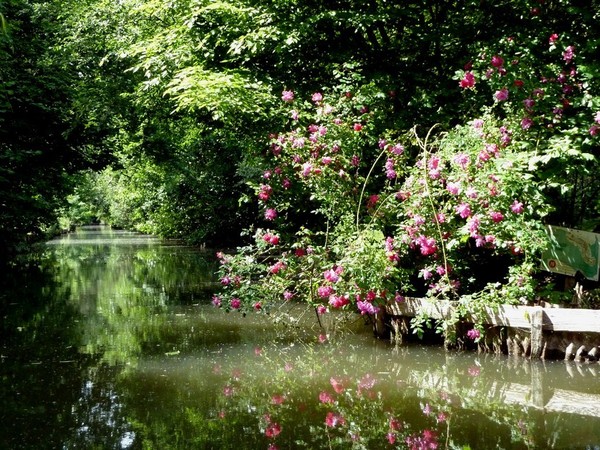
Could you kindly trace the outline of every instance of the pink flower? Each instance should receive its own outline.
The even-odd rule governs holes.
[[[286,290],[285,290],[283,294],[284,300],[288,301],[294,298],[294,293],[290,291]]]
[[[272,208],[268,208],[265,212],[264,215],[265,219],[271,221],[277,218],[277,212],[276,210]]]
[[[271,397],[271,403],[274,405],[279,405],[283,404],[284,401],[285,403],[285,395],[277,394],[276,394]]]
[[[377,381],[377,379],[371,375],[372,374],[367,373],[359,380],[358,387],[360,389],[364,389],[368,390],[373,388],[375,385]]]
[[[327,298],[334,293],[333,287],[329,286],[322,286],[318,287],[317,292],[318,296],[322,298]]]
[[[518,214],[522,213],[524,210],[524,208],[523,203],[516,200],[515,199],[512,205],[511,204],[511,209],[513,213]]]
[[[295,137],[292,141],[292,147],[295,148],[302,148],[305,146],[306,142],[305,138],[303,137]]]
[[[290,90],[284,90],[282,93],[282,100],[287,103],[292,102],[294,99],[294,92]]]
[[[476,82],[475,78],[472,72],[468,71],[467,71],[462,79],[460,80],[459,85],[461,88],[465,89],[469,88],[473,88]]]
[[[333,283],[337,282],[339,280],[339,276],[337,272],[336,274],[336,271],[332,269],[330,269],[324,272],[324,276],[325,280]]]
[[[551,45],[555,43],[558,39],[559,38],[558,34],[554,33],[550,35],[549,40],[549,44]]]
[[[215,295],[214,297],[213,295],[212,302],[213,306],[217,307],[221,307],[221,298]]]
[[[432,271],[429,269],[425,268],[420,271],[420,275],[422,276],[424,280],[430,279],[433,275]]]
[[[533,121],[531,118],[527,117],[526,117],[521,120],[521,127],[523,130],[527,130],[528,129],[533,125]]]
[[[304,177],[308,177],[313,169],[313,167],[311,163],[307,162],[303,164],[301,174]]]
[[[479,330],[473,328],[467,331],[467,337],[470,339],[475,340],[480,338],[481,334]]]
[[[563,53],[563,58],[566,64],[567,64],[571,63],[574,58],[575,54],[574,53],[575,49],[574,46],[568,46]]]
[[[317,308],[317,314],[322,315],[327,313],[327,307],[324,305],[319,305]]]
[[[281,427],[278,423],[272,422],[273,423],[269,423],[269,424],[265,430],[265,436],[269,438],[274,438],[281,433]]]
[[[241,306],[241,300],[238,298],[232,298],[230,301],[230,305],[232,309],[239,309]]]
[[[261,185],[259,189],[259,193],[258,196],[259,200],[263,201],[267,201],[270,197],[272,193],[273,189],[270,185]]]
[[[386,437],[387,437],[388,442],[390,445],[394,445],[396,441],[396,435],[392,432],[388,432]]]
[[[507,88],[503,88],[495,93],[494,96],[497,101],[505,101],[507,100],[509,96],[509,92]]]
[[[475,188],[471,186],[470,186],[466,189],[465,194],[465,196],[471,199],[476,199],[478,196],[478,194]]]
[[[469,218],[467,223],[467,227],[470,233],[471,237],[476,237],[480,224],[480,220],[478,215]]]
[[[422,410],[424,415],[428,416],[432,413],[432,409],[430,404],[428,403],[426,403]]]
[[[471,216],[471,212],[470,205],[466,203],[462,203],[454,208],[461,218],[465,219]]]
[[[371,195],[368,200],[367,203],[367,208],[372,208],[375,206],[379,199],[379,196],[377,195]]]
[[[425,224],[426,222],[425,218],[417,214],[413,216],[413,220],[416,227],[417,225],[417,227]]]
[[[345,423],[345,419],[340,415],[336,413],[330,412],[328,412],[325,421],[326,426],[331,427],[335,427],[338,425],[343,426]]]
[[[492,66],[497,67],[502,67],[504,63],[504,62],[503,58],[497,55],[496,55],[492,57],[491,62]]]
[[[379,312],[379,308],[375,306],[371,303],[367,301],[357,301],[357,307],[361,314],[362,315],[373,315]]]
[[[408,446],[411,450],[418,450],[437,449],[439,444],[437,438],[437,433],[433,431],[429,430],[424,430],[420,436],[416,434],[406,437],[405,441]]]
[[[482,149],[479,153],[478,155],[478,159],[482,162],[485,162],[489,160],[492,156],[486,149]]]
[[[396,418],[392,417],[390,417],[389,422],[389,426],[390,430],[398,431],[402,429],[403,427],[403,425],[401,421]]]
[[[358,123],[355,123],[353,126],[354,131],[360,132],[363,128],[362,124]]]
[[[523,101],[524,106],[527,110],[531,110],[535,104],[536,103],[535,100],[531,99],[532,98],[528,98],[524,100]]]
[[[334,398],[328,393],[324,391],[321,391],[319,395],[319,400],[321,403],[325,403],[329,404],[334,403]]]
[[[453,195],[458,195],[460,191],[460,184],[456,182],[448,182],[445,189]]]
[[[316,103],[320,103],[323,99],[323,95],[320,93],[317,92],[312,94],[312,101]]]
[[[393,154],[400,155],[404,152],[404,147],[400,144],[395,144],[391,149],[391,151]]]
[[[292,120],[297,121],[299,117],[299,113],[295,110],[292,110],[290,113],[290,118],[291,116]]]
[[[341,379],[337,379],[333,377],[330,378],[330,383],[334,390],[337,394],[341,394],[344,390],[345,389],[343,385],[343,383]]]
[[[596,125],[592,125],[589,130],[589,134],[592,136],[596,136],[596,135],[600,134],[600,126]]]
[[[294,99],[294,92],[290,90],[283,90],[282,93],[281,98],[283,102],[289,103],[293,101]]]
[[[468,166],[470,162],[470,156],[464,153],[459,153],[454,157],[453,161],[458,165],[464,170]]]
[[[482,119],[476,119],[472,121],[472,127],[477,130],[481,130],[483,128],[484,122]]]
[[[329,298],[329,304],[334,308],[341,308],[346,305],[350,303],[348,297],[346,296],[341,296],[331,295]]]
[[[279,236],[275,235],[272,234],[267,232],[263,236],[263,240],[268,243],[272,245],[278,245],[280,240]]]
[[[269,272],[273,274],[277,274],[281,271],[285,270],[287,266],[286,265],[284,262],[280,261],[277,262],[269,268]]]
[[[594,121],[599,124],[600,124],[600,111],[596,112],[596,113],[594,117]]]
[[[502,213],[500,212],[495,211],[491,211],[489,214],[493,222],[498,223],[502,221],[504,217]]]
[[[327,165],[331,164],[332,160],[333,159],[329,156],[324,156],[323,158],[322,156],[321,162],[323,165]]]
[[[429,238],[423,235],[421,235],[417,238],[416,242],[420,247],[421,254],[425,256],[432,255],[437,251],[437,247],[436,242],[434,238]]]

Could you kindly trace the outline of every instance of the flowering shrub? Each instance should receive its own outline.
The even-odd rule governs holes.
[[[281,94],[289,121],[289,130],[273,135],[261,180],[254,185],[266,227],[254,231],[254,243],[232,255],[220,255],[223,292],[214,299],[215,304],[231,309],[271,311],[274,305],[292,301],[308,302],[321,315],[334,310],[354,311],[371,316],[390,301],[402,301],[406,294],[452,299],[479,298],[477,304],[525,302],[533,296],[533,271],[538,253],[547,243],[540,220],[549,210],[528,171],[529,159],[513,141],[514,129],[488,114],[434,137],[432,129],[424,139],[415,130],[402,134],[385,128],[386,96],[368,86],[353,93],[317,93],[302,105],[290,90]],[[470,304],[464,301],[466,314]]]
[[[578,228],[587,227],[585,220],[596,216],[597,200],[598,190],[595,183],[590,181],[598,169],[596,156],[600,143],[598,139],[600,102],[597,68],[595,62],[596,44],[576,46],[568,32],[559,33],[552,31],[541,37],[539,29],[501,39],[494,49],[481,48],[477,57],[458,73],[459,85],[470,99],[489,105],[490,112],[497,117],[502,117],[511,131],[510,140],[529,157],[529,169],[556,208],[551,218],[553,222]]]

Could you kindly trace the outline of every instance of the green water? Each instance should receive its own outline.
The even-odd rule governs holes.
[[[0,449],[328,449],[451,448],[455,449],[600,448],[600,365],[558,362],[542,362],[473,353],[446,353],[440,348],[411,344],[398,348],[374,339],[369,328],[358,321],[349,334],[322,330],[308,314],[300,329],[272,325],[267,317],[227,314],[210,305],[215,259],[210,253],[132,233],[90,226],[48,244],[42,262],[36,267],[0,275]]]

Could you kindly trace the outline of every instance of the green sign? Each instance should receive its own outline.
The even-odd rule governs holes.
[[[551,272],[574,276],[579,272],[587,279],[591,280],[598,281],[600,257],[600,234],[578,230],[555,226],[548,226],[547,229],[552,241],[550,248],[542,254],[542,268]]]

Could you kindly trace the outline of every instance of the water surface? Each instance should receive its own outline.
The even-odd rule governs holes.
[[[210,302],[216,262],[212,253],[141,235],[102,227],[88,227],[49,243],[40,266],[3,275],[0,287],[0,404],[0,449],[144,449],[425,448],[519,449],[532,448],[600,448],[600,365],[547,362],[472,353],[448,353],[437,347],[412,344],[398,348],[373,338],[369,328],[359,320],[348,335],[321,329],[309,315],[301,328],[275,326],[261,314],[245,317],[215,309]]]

